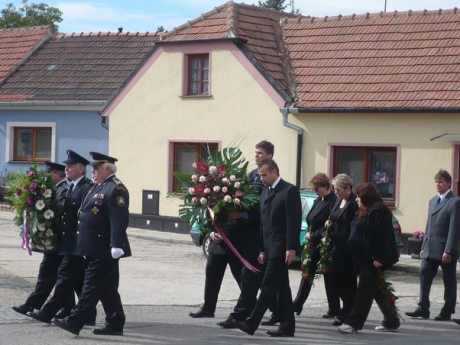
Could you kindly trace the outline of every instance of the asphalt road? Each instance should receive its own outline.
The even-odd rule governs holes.
[[[221,292],[215,319],[191,319],[188,313],[197,309],[203,300],[204,273],[205,261],[200,248],[192,245],[188,235],[167,233],[137,229],[129,229],[133,257],[121,260],[121,275],[120,292],[124,304],[127,320],[124,337],[93,336],[90,328],[85,327],[78,337],[53,326],[39,323],[12,311],[11,305],[23,303],[33,288],[41,256],[35,253],[29,257],[19,247],[18,229],[12,222],[12,214],[0,211],[0,344],[14,345],[41,344],[136,344],[298,344],[458,344],[460,327],[452,322],[441,322],[404,318],[400,333],[377,333],[372,329],[380,323],[381,315],[375,303],[363,331],[353,335],[339,334],[329,321],[321,318],[327,307],[322,279],[317,281],[301,315],[296,318],[297,326],[295,338],[276,339],[268,337],[265,333],[271,327],[261,326],[253,337],[236,330],[224,330],[214,324],[227,316],[236,302],[238,289],[230,274],[226,274]],[[418,279],[416,274],[399,270],[391,273],[389,278],[393,283],[399,297],[398,304],[401,313],[415,308],[418,295]],[[442,305],[442,282],[439,274],[432,288],[432,317],[438,313]],[[300,278],[300,272],[292,269],[290,273],[292,291],[296,292]],[[99,306],[98,324],[103,324],[103,309]]]

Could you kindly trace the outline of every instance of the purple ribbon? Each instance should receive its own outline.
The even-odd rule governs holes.
[[[224,232],[217,224],[213,222],[213,224],[218,233],[224,242],[230,249],[241,262],[249,269],[253,272],[256,273],[260,273],[261,271],[255,267],[245,259],[244,259],[238,251],[233,245]]]
[[[28,213],[25,209],[24,214],[24,218],[22,236],[22,242],[21,247],[25,250],[26,250],[28,255],[32,255],[32,252],[29,246],[29,223],[27,219]]]

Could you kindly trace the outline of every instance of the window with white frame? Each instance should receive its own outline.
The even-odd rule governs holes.
[[[333,146],[333,172],[334,176],[340,173],[347,173],[352,179],[355,186],[365,182],[373,183],[380,193],[386,204],[394,207],[397,193],[395,186],[397,185],[396,180],[397,176],[396,172],[397,152],[397,147],[370,147],[348,146]]]
[[[7,123],[7,161],[28,162],[36,161],[40,162],[53,160],[54,141],[55,123]]]
[[[210,74],[209,63],[209,54],[191,54],[186,56],[187,72],[185,83],[186,85],[186,96],[196,96],[209,95],[209,78]]]

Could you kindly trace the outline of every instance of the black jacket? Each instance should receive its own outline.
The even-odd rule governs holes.
[[[313,205],[311,209],[307,215],[306,220],[310,234],[310,239],[313,244],[317,245],[320,241],[325,231],[324,223],[328,220],[334,205],[337,199],[336,195],[332,190],[323,200],[320,196],[315,200]]]

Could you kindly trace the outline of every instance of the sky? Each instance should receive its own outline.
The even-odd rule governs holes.
[[[60,33],[117,32],[118,27],[123,27],[123,32],[156,32],[158,27],[163,26],[166,30],[170,30],[200,16],[227,2],[227,0],[29,0],[29,3],[45,3],[50,6],[59,8],[63,14],[63,21],[58,24]],[[378,13],[384,10],[386,1],[386,12],[429,9],[430,10],[460,8],[460,0],[293,0],[295,9],[299,9],[301,14],[317,17],[371,13]],[[0,0],[0,8],[3,9],[8,3],[12,3],[18,8],[21,4],[21,0]],[[235,3],[258,4],[258,1],[245,0],[245,1],[234,0]],[[291,0],[286,0],[284,4],[289,4]],[[290,6],[285,10],[290,11]]]

